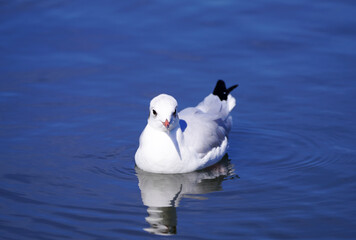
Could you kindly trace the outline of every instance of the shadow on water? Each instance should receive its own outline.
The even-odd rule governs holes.
[[[159,235],[172,235],[177,233],[177,208],[183,198],[192,198],[200,200],[208,199],[202,195],[205,194],[222,190],[222,182],[227,179],[231,178],[238,177],[234,172],[233,166],[228,158],[227,153],[220,162],[206,169],[194,172],[182,174],[158,174],[146,172],[136,167],[136,174],[139,182],[139,186],[141,193],[142,202],[147,208],[148,215],[145,219],[151,226],[143,229],[148,232]]]

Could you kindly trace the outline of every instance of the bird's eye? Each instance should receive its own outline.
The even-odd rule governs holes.
[[[177,113],[176,108],[173,114],[175,117]]]
[[[154,116],[157,116],[157,113],[153,108],[152,112]]]

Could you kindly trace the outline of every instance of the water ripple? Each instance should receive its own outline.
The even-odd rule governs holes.
[[[25,197],[25,194],[14,192],[8,190],[2,189],[0,189],[0,197],[5,198],[12,201],[16,202],[25,203],[35,204],[39,204],[43,205],[44,204],[48,204],[46,203],[41,201],[35,200]]]
[[[254,164],[258,164],[264,167],[279,170],[293,171],[297,169],[321,167],[331,164],[341,157],[338,153],[330,149],[335,143],[332,138],[311,132],[297,132],[292,130],[284,131],[272,129],[256,128],[241,128],[233,134],[238,135],[239,141],[238,145],[240,149],[238,150],[240,155],[244,158],[253,158],[246,161]]]

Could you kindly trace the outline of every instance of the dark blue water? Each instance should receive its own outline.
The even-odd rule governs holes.
[[[155,239],[157,234],[170,235],[170,239],[356,239],[356,98],[356,4],[352,1],[210,1],[1,1],[0,9],[0,238],[5,240],[22,239]],[[217,79],[223,79],[230,85],[238,83],[240,87],[233,92],[239,103],[233,113],[234,122],[227,159],[213,168],[195,173],[172,175],[149,174],[134,168],[134,158],[139,136],[146,123],[149,100],[159,93],[169,93],[178,100],[180,109],[196,104],[211,92]]]

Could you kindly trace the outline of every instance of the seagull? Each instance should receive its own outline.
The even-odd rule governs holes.
[[[161,94],[153,98],[150,103],[148,122],[139,139],[139,146],[135,155],[135,162],[138,168],[148,172],[170,174],[191,172],[209,167],[220,161],[225,154],[228,146],[228,135],[232,126],[232,117],[230,113],[236,104],[236,99],[229,93],[239,85],[237,85],[227,88],[223,80],[218,80],[213,92],[206,97],[195,107],[191,107],[184,109],[178,113],[177,108],[178,104],[175,98],[166,94]]]

